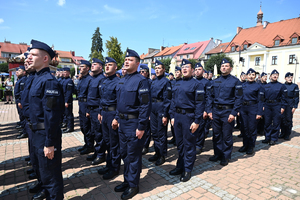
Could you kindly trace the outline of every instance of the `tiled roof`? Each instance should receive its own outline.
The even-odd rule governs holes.
[[[144,58],[151,58],[160,52],[159,50],[155,50],[154,52],[150,53],[150,54],[145,56]]]
[[[72,58],[73,57],[71,52],[69,51],[64,51],[56,50],[56,52],[60,58]]]
[[[148,54],[149,53],[146,54],[142,53],[144,54],[140,55],[140,59],[144,59]]]
[[[225,52],[230,52],[231,50],[230,46],[234,45],[238,46],[238,45],[242,46],[245,40],[250,41],[253,43],[251,44],[257,43],[261,44],[267,47],[275,47],[274,44],[274,39],[276,38],[280,38],[281,40],[279,46],[283,46],[290,45],[291,43],[291,38],[296,32],[296,34],[300,33],[300,17],[291,19],[286,20],[282,20],[277,22],[272,23],[268,23],[266,27],[262,25],[249,28],[245,29],[242,29],[234,38],[226,49]],[[300,44],[300,41],[298,37],[298,43],[296,44]],[[239,49],[240,48],[235,49],[238,51]]]
[[[214,54],[224,52],[225,48],[226,49],[230,42],[226,42],[228,43],[221,43],[216,47],[207,52],[206,54]]]
[[[207,41],[198,42],[189,44],[185,44],[177,53],[176,55],[183,55],[190,54],[194,54],[194,59],[198,59],[201,55],[211,40],[207,40]]]
[[[0,42],[0,53],[3,52],[12,53],[21,54],[27,51],[27,48],[30,46],[26,44],[16,44],[4,42]]]
[[[181,45],[173,47],[167,47],[163,50],[154,56],[156,57],[160,56],[164,56],[171,55],[180,49],[184,44],[181,44]]]
[[[73,56],[72,59],[75,64],[79,65],[81,63],[78,61],[85,60],[82,56],[81,56]]]

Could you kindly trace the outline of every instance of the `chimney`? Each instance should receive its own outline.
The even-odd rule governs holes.
[[[161,46],[160,51],[163,51],[166,47]]]
[[[74,55],[75,57],[75,51],[70,51],[73,57]]]
[[[239,32],[244,28],[240,27],[237,27],[237,34],[239,34]]]
[[[222,40],[218,39],[216,39],[215,42],[216,46],[217,46],[222,43]]]
[[[263,28],[267,28],[265,27],[267,26],[269,22],[268,21],[264,21],[263,26]]]

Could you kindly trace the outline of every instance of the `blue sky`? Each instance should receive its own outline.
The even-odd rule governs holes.
[[[111,1],[91,0],[13,0],[7,1],[1,0],[0,25],[0,40],[2,43],[5,39],[14,43],[25,42],[29,44],[31,39],[39,40],[51,45],[53,44],[56,50],[68,51],[73,50],[77,56],[82,56],[87,59],[90,52],[91,44],[91,38],[96,28],[100,27],[105,50],[105,42],[112,36],[117,37],[121,45],[123,52],[127,47],[136,50],[139,54],[147,53],[148,48],[160,48],[160,46],[176,46],[185,42],[191,43],[208,40],[212,37],[215,39],[220,39],[224,42],[229,42],[235,36],[237,25],[246,28],[251,27],[256,25],[256,17],[259,10],[260,0],[241,0],[235,1],[231,0],[227,1],[219,0],[187,0],[181,1],[175,0],[171,1],[147,0],[139,1],[128,0],[124,1],[118,0]],[[262,2],[262,10],[264,14],[263,21],[275,22],[281,20],[299,17],[300,11],[299,12],[300,0],[266,0]]]

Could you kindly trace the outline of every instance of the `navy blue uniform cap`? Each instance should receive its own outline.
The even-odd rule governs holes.
[[[53,51],[51,47],[50,47],[46,44],[42,42],[35,40],[31,40],[31,43],[30,50],[33,49],[38,49],[46,51],[50,56],[51,60],[55,57],[55,52]]]

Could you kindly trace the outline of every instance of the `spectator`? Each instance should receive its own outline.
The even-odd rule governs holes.
[[[13,83],[10,78],[7,78],[4,84],[5,84],[5,87],[6,101],[8,101],[4,104],[9,104],[9,99],[11,100],[11,104],[13,103],[12,100],[12,95]]]

